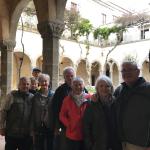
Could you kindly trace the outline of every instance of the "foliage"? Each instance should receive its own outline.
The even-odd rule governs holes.
[[[125,28],[121,26],[116,26],[116,25],[112,27],[106,27],[100,28],[100,27],[94,30],[94,38],[97,39],[100,37],[104,39],[104,40],[108,40],[109,37],[111,33],[120,33],[121,31],[125,31]]]
[[[94,94],[96,92],[95,87],[96,86],[87,86],[86,88],[90,94]]]
[[[87,19],[81,18],[78,23],[78,24],[75,29],[74,32],[75,30],[75,35],[78,39],[79,36],[85,36],[88,41],[89,34],[92,32],[93,27],[89,20]]]
[[[94,30],[94,38],[97,39],[98,39],[99,35],[100,36],[105,40],[108,40],[108,38],[111,32],[110,28],[106,27],[102,28],[98,28]]]
[[[139,24],[144,23],[146,23],[150,21],[150,16],[146,13],[142,12],[144,13],[133,13],[125,14],[117,19],[116,20],[115,22],[118,24],[120,24],[124,27],[126,27]]]
[[[64,16],[64,20],[66,27],[66,29],[70,31],[71,33],[71,38],[74,39],[75,37],[74,38],[74,33],[78,25],[78,23],[81,17],[80,16],[79,12],[71,10],[65,10]]]

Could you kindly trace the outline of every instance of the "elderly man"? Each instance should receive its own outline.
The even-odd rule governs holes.
[[[122,64],[122,69],[121,71],[124,82],[117,88],[114,94],[115,95],[117,99],[116,103],[117,111],[117,120],[119,137],[122,143],[123,149],[124,150],[146,150],[150,145],[150,83],[146,82],[144,78],[140,77],[139,76],[140,71],[138,67],[136,62],[132,60],[124,60]]]
[[[73,68],[71,67],[66,67],[63,72],[63,76],[64,76],[65,83],[58,87],[56,90],[52,100],[53,110],[54,115],[55,119],[54,121],[55,127],[55,134],[59,134],[60,136],[59,138],[60,142],[56,141],[55,142],[55,149],[60,150],[60,149],[65,150],[65,137],[64,133],[65,128],[63,124],[59,121],[59,113],[61,109],[62,103],[65,97],[68,96],[68,95],[71,90],[71,84],[73,79],[75,75],[75,72]]]
[[[19,81],[18,90],[12,91],[7,95],[6,99],[2,102],[0,110],[0,134],[4,136],[5,136],[5,140],[6,142],[5,146],[5,150],[30,150],[32,146],[32,141],[30,135],[30,124],[31,108],[32,104],[31,99],[33,96],[33,94],[29,93],[30,81],[30,79],[25,77],[21,77]]]

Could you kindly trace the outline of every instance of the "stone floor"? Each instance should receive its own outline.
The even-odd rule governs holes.
[[[0,150],[4,150],[4,146],[5,142],[4,137],[0,136]]]

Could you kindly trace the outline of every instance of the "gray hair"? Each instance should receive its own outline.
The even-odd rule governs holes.
[[[48,82],[49,84],[50,80],[50,76],[47,74],[42,73],[42,74],[39,75],[38,80],[40,82],[44,79],[46,79]]]
[[[18,85],[19,86],[22,81],[27,81],[31,84],[30,78],[26,77],[20,77]]]
[[[72,71],[75,75],[75,71],[73,67],[69,66],[70,67],[65,67],[63,71],[63,75],[65,78],[66,73],[70,71]]]
[[[24,81],[29,81],[30,83],[30,79],[27,77],[21,77],[19,80],[19,82]]]
[[[135,58],[131,56],[126,56],[123,60],[121,65],[123,66],[125,64],[129,64],[138,69],[139,69],[139,67],[137,63],[136,58]]]
[[[111,95],[114,91],[114,90],[112,82],[110,78],[105,75],[101,75],[103,76],[99,76],[96,81],[95,86],[96,92],[98,92],[98,86],[100,81],[105,81],[108,86],[111,87]]]
[[[31,84],[33,82],[39,83],[38,82],[38,80],[34,77],[30,77]]]
[[[77,81],[78,82],[82,83],[83,84],[84,84],[84,80],[80,77],[74,77],[72,81],[72,84]]]

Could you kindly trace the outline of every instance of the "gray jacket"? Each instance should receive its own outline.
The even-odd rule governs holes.
[[[34,96],[30,93],[25,93],[21,92],[18,90],[14,91],[11,92],[11,93],[7,95],[7,99],[6,97],[5,102],[2,103],[0,111],[0,127],[1,129],[5,129],[6,133],[6,136],[21,137],[28,136],[30,133],[29,123],[31,115],[31,111],[32,103],[31,98]]]

